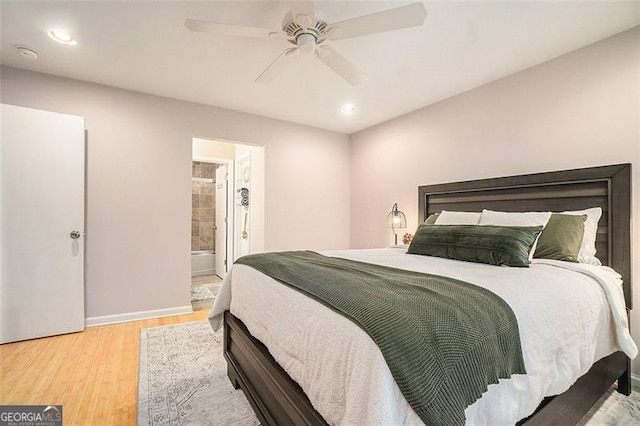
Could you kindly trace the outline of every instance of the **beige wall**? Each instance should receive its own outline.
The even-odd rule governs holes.
[[[407,215],[409,232],[413,233],[417,225],[417,189],[418,185],[629,162],[633,164],[633,274],[636,284],[632,328],[636,342],[640,342],[640,148],[640,27],[629,31],[545,63],[353,135],[351,141],[351,244],[353,248],[383,246],[392,242],[391,230],[384,228],[384,220],[394,201]],[[636,374],[640,373],[640,359],[633,364]]]
[[[10,104],[83,116],[88,134],[87,165],[86,316],[93,317],[170,308],[189,305],[190,261],[190,201],[192,137],[214,138],[265,145],[265,250],[276,250],[306,248],[317,249],[347,248],[349,243],[349,138],[345,135],[214,107],[147,95],[93,84],[10,68],[2,67],[1,102]]]

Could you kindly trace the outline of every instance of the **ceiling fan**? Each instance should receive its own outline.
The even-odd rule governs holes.
[[[283,70],[294,56],[301,52],[313,52],[318,59],[350,84],[356,86],[367,80],[367,76],[361,72],[349,61],[325,43],[329,40],[332,41],[423,25],[427,13],[424,5],[420,2],[331,24],[329,24],[315,15],[315,0],[289,1],[290,11],[284,16],[281,31],[252,27],[240,26],[190,19],[186,19],[185,25],[190,31],[230,36],[278,39],[287,41],[295,46],[286,49],[257,77],[256,82],[265,83],[273,81]]]

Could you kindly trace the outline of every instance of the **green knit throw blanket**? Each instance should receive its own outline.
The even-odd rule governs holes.
[[[516,317],[507,303],[491,291],[469,283],[446,277],[403,270],[345,259],[329,257],[308,251],[297,251],[251,255],[240,258],[235,263],[249,266],[314,299],[347,318],[364,330],[379,347],[400,390],[417,415],[428,425],[456,425],[465,423],[464,410],[481,396],[491,383],[497,383],[498,379],[526,373]]]

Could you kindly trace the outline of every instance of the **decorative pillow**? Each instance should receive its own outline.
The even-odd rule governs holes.
[[[433,226],[421,224],[418,229],[406,253],[432,256],[502,266],[529,267],[529,252],[542,230],[542,226],[530,227],[486,226],[470,225],[451,225]]]
[[[431,225],[433,225],[436,221],[440,213],[436,213],[429,215],[425,221],[424,224]]]
[[[601,262],[595,257],[596,253],[596,248],[595,246],[598,223],[602,214],[602,208],[598,207],[575,211],[568,211],[562,212],[562,214],[573,215],[582,215],[586,214],[587,218],[584,224],[584,235],[582,239],[580,251],[578,258],[578,262],[601,266]]]
[[[482,212],[479,224],[482,225],[507,226],[546,226],[551,216],[551,212],[505,212],[493,211],[484,209]]]
[[[480,221],[480,225],[509,226],[540,226],[545,227],[551,216],[551,212],[500,212],[483,209]],[[529,260],[532,260],[535,252],[537,240],[533,245],[529,254]]]
[[[550,259],[573,262],[578,262],[578,257],[583,237],[587,215],[577,215],[559,214],[553,213],[538,240],[533,258]]]
[[[480,221],[481,213],[477,212],[467,212],[449,211],[443,210],[437,218],[434,225],[478,225]]]

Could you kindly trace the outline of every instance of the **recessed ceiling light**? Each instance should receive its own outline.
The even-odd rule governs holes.
[[[47,32],[48,36],[55,41],[62,44],[69,45],[76,45],[77,41],[71,35],[64,31],[58,29],[54,29]]]
[[[355,106],[351,104],[346,104],[342,106],[341,111],[344,114],[352,114],[354,111],[355,113]]]
[[[20,45],[16,45],[15,47],[20,55],[27,58],[32,59],[37,59],[39,55],[37,51],[31,48],[24,46]]]

